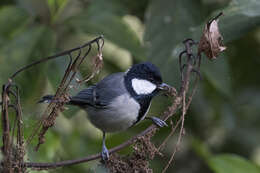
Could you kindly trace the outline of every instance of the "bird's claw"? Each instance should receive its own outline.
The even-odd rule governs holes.
[[[150,117],[150,118],[153,122],[153,123],[159,127],[161,127],[168,126],[166,122],[156,117]]]
[[[103,161],[107,161],[109,158],[109,152],[105,145],[102,147],[102,149],[101,156]]]

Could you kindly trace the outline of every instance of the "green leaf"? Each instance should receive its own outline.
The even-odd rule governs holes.
[[[81,13],[76,16],[73,17],[68,20],[68,24],[73,28],[79,31],[83,32],[87,34],[98,35],[104,35],[105,39],[106,39],[112,42],[118,46],[129,51],[133,56],[139,60],[140,60],[144,59],[145,55],[144,47],[143,47],[139,38],[135,31],[131,29],[130,25],[126,22],[125,22],[121,16],[117,15],[112,12],[106,10],[101,12],[96,11],[92,13],[92,10],[89,10],[89,11]]]
[[[55,14],[59,8],[65,7],[63,6],[66,5],[67,1],[68,0],[47,0],[47,3],[51,12],[51,13]]]
[[[197,7],[201,4],[195,1],[178,1],[164,0],[162,1],[153,1],[147,14],[148,18],[146,24],[146,32],[145,39],[148,44],[148,59],[159,66],[166,81],[176,86],[180,80],[178,57],[179,54],[183,49],[182,41],[190,37],[198,41],[201,36],[204,25],[207,21],[201,18],[205,18],[207,16],[200,16],[201,11],[203,11],[203,6]],[[221,33],[223,33],[225,43],[239,38],[260,24],[260,1],[256,0],[242,1],[244,0],[233,0],[223,9],[224,15],[220,17],[219,25]],[[214,62],[207,62],[206,66],[201,68],[202,73],[215,88],[225,94],[231,93],[231,84],[229,74],[230,73],[227,58],[222,56]],[[219,11],[215,11],[212,16],[216,16]],[[167,8],[167,6],[171,6],[175,9]]]
[[[201,22],[202,18],[202,10],[197,9],[202,9],[200,4],[196,1],[182,0],[162,0],[160,1],[152,1],[150,5],[149,9],[146,15],[147,16],[146,25],[145,39],[148,50],[148,60],[151,61],[160,67],[165,80],[166,81],[172,84],[177,85],[180,78],[179,68],[178,63],[178,55],[183,49],[183,45],[180,44],[183,40],[191,37],[191,33],[192,27],[197,26]]]
[[[51,19],[52,23],[57,21],[61,22],[62,20],[62,17],[66,16],[61,13],[65,11],[64,10],[68,3],[68,0],[47,0],[48,5],[51,16]],[[61,21],[59,21],[60,19]]]
[[[246,0],[248,1],[240,0],[234,0],[230,2],[230,3],[223,11],[224,15],[225,16],[221,17],[219,22],[220,30],[223,34],[225,42],[229,42],[231,41],[239,38],[255,28],[260,25],[260,1],[258,0]]]
[[[42,26],[40,27],[35,27],[29,28],[15,37],[0,48],[0,55],[1,69],[5,72],[5,76],[9,76],[16,70],[20,67],[26,65],[32,61],[34,61],[47,55],[52,50],[53,43],[53,39],[49,39],[53,36],[51,32],[53,32]]]
[[[97,15],[95,14],[100,13],[109,13],[118,16],[122,16],[128,14],[129,14],[126,6],[125,2],[121,0],[109,0],[111,1],[103,0],[99,0],[97,1],[92,1],[89,8],[87,9],[89,14]]]
[[[206,21],[202,21],[201,25],[198,26],[191,29],[192,34],[194,39],[199,39],[205,24],[209,18],[211,18],[215,16],[221,11],[222,11],[224,15],[219,18],[219,27],[222,34],[224,38],[224,42],[228,43],[234,40],[238,39],[243,36],[250,31],[251,31],[255,28],[260,25],[260,10],[259,12],[260,5],[260,1],[256,0],[250,0],[246,1],[242,0],[232,0],[226,7],[220,10],[213,11],[211,16],[208,16],[208,18]]]
[[[202,158],[205,160],[209,160],[207,159],[210,158],[212,154],[211,153],[207,145],[204,143],[199,139],[195,137],[194,137],[192,138],[191,139],[191,144],[193,149],[196,153],[197,154]]]
[[[18,6],[26,10],[30,15],[35,17],[39,17],[45,21],[46,23],[49,20],[50,16],[50,12],[48,6],[48,4],[46,0],[17,0],[17,6]]]
[[[224,14],[219,20],[219,24],[220,30],[226,43],[240,38],[258,26],[260,26],[260,1],[256,0],[242,1],[244,0],[233,0],[222,10]],[[231,83],[230,72],[228,64],[228,56],[222,53],[222,54],[216,61],[206,64],[202,69],[205,76],[217,90],[227,95],[231,96],[230,93],[232,93],[231,87]],[[193,33],[193,38],[198,39],[203,28],[205,24],[201,24],[201,26],[194,28]],[[219,11],[215,11],[212,16],[216,16]],[[229,51],[228,49],[225,51]]]
[[[203,76],[204,79],[208,79],[207,80],[215,90],[226,96],[232,96],[231,82],[231,78],[228,61],[228,57],[224,55],[226,54],[224,53],[222,53],[218,58],[217,60],[213,61],[209,61],[204,59],[203,63],[202,61],[201,69]]]
[[[23,9],[12,6],[5,6],[0,9],[0,44],[7,39],[10,39],[14,34],[18,30],[26,23],[28,22],[29,16]]]
[[[18,35],[13,39],[5,44],[5,46],[0,48],[0,66],[2,73],[1,78],[2,82],[6,82],[8,77],[20,68],[38,59],[43,58],[47,56],[52,52],[55,45],[55,35],[52,30],[42,26],[37,27],[32,27],[23,32]],[[45,68],[46,64],[41,64],[25,71],[20,74],[15,78],[15,82],[20,86],[22,96],[28,99],[26,99],[34,104],[36,101],[28,98],[31,98],[36,95],[40,95],[45,86]]]
[[[260,167],[259,167],[248,160],[245,159],[239,156],[231,154],[223,154],[221,155],[215,156],[210,159],[208,165],[209,163],[210,168],[216,173],[259,173],[260,171]]]

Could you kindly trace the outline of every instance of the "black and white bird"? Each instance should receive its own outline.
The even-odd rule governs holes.
[[[162,78],[159,69],[151,63],[145,62],[133,66],[125,72],[114,73],[106,77],[98,83],[80,91],[77,95],[73,96],[67,104],[78,106],[86,111],[89,119],[91,123],[103,132],[103,140],[101,156],[103,160],[107,160],[110,156],[105,144],[105,134],[108,132],[116,132],[128,129],[130,127],[136,124],[145,118],[150,106],[152,98],[157,95],[159,91],[168,89],[168,85],[162,82]],[[160,127],[166,126],[167,124],[159,118],[153,117],[146,117]],[[42,98],[39,102],[51,102],[53,97],[54,96],[48,95]]]

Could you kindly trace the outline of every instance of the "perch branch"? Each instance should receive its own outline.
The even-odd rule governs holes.
[[[23,71],[25,71],[25,70],[35,66],[36,65],[37,65],[44,62],[48,61],[52,59],[58,58],[63,56],[66,55],[71,54],[69,53],[74,52],[83,48],[89,46],[89,45],[99,41],[101,38],[103,41],[103,37],[102,35],[98,37],[93,40],[90,41],[78,47],[65,51],[62,52],[52,56],[50,56],[46,58],[41,59],[32,63],[21,68],[14,73],[10,78],[10,79],[14,79],[17,75]],[[105,42],[102,42],[102,46],[104,43]]]

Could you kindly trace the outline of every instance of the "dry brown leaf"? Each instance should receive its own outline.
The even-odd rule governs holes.
[[[84,80],[80,80],[76,78],[76,81],[79,83],[85,82],[83,83],[85,83],[92,79],[96,74],[98,74],[103,66],[103,58],[101,50],[97,55],[92,58],[92,73],[88,76],[83,79]]]
[[[199,43],[198,50],[199,53],[204,52],[205,55],[210,59],[216,59],[220,52],[224,51],[226,48],[223,44],[223,38],[219,31],[218,24],[218,17],[223,14],[221,12],[219,15],[205,25],[204,31]]]

